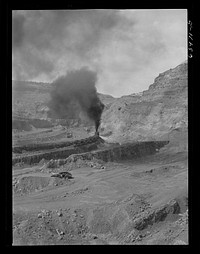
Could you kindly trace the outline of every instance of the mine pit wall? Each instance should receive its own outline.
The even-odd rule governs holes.
[[[83,145],[87,145],[93,143],[103,143],[104,141],[104,140],[97,136],[91,136],[91,137],[84,139],[72,141],[68,141],[55,143],[51,143],[35,144],[30,144],[22,146],[14,146],[12,150],[15,153],[22,153],[23,151],[34,152],[32,151],[48,150],[58,148],[62,148],[70,146],[74,146],[78,147]]]
[[[166,141],[155,141],[157,142],[151,141],[153,142],[139,142],[141,143],[123,145],[112,148],[104,149],[106,150],[94,151],[87,153],[77,154],[73,156],[75,161],[79,159],[88,160],[94,159],[98,159],[107,162],[112,162],[116,161],[116,162],[124,160],[135,159],[148,155],[151,155],[156,153],[158,148],[159,149],[170,142]]]
[[[37,163],[44,158],[44,159],[48,160],[53,159],[63,159],[69,157],[70,155],[74,155],[74,162],[78,159],[85,159],[90,160],[94,158],[102,160],[106,162],[113,161],[117,161],[133,159],[139,158],[143,156],[155,154],[160,148],[169,143],[169,141],[154,141],[150,142],[143,142],[118,146],[101,150],[94,151],[95,148],[97,148],[95,144],[91,144],[90,146],[70,149],[63,149],[59,151],[48,151],[48,152],[35,155],[30,155],[21,157],[21,156],[13,159],[13,165],[17,163],[22,162],[26,164],[33,164]]]
[[[68,157],[73,154],[75,154],[92,151],[96,149],[97,149],[97,144],[91,144],[87,145],[78,147],[73,147],[61,149],[57,149],[53,151],[49,150],[51,151],[42,152],[37,154],[31,155],[18,156],[14,157],[12,161],[12,165],[16,164],[17,163],[22,163],[29,164],[29,165],[38,163],[43,159],[47,160],[56,159],[64,159]]]

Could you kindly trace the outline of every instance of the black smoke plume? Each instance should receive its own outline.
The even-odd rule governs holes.
[[[81,112],[87,115],[90,120],[94,121],[96,130],[97,131],[99,127],[102,113],[104,108],[104,104],[100,100],[97,94],[97,91],[95,86],[97,78],[96,72],[91,71],[85,68],[80,68],[82,69],[69,72],[64,76],[57,78],[52,84],[51,98],[49,104],[50,109],[53,113],[61,118],[70,119],[78,119]]]

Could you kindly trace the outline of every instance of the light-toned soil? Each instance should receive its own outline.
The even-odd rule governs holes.
[[[138,245],[183,245],[188,243],[188,169],[187,152],[188,148],[187,71],[187,62],[182,64],[159,75],[149,89],[139,94],[124,96],[116,98],[106,95],[98,95],[105,105],[99,131],[100,135],[107,143],[108,151],[115,143],[126,144],[131,142],[154,141],[171,141],[153,155],[134,157],[133,161],[105,162],[102,167],[91,166],[87,163],[82,163],[81,159],[76,165],[72,163],[71,167],[72,179],[62,179],[55,177],[51,177],[51,173],[66,170],[65,166],[48,169],[47,165],[48,161],[67,158],[58,158],[60,151],[53,156],[49,148],[45,158],[41,157],[35,161],[31,156],[35,153],[40,153],[43,157],[44,151],[23,150],[12,155],[30,157],[26,163],[20,159],[13,167],[13,245],[53,245],[58,244],[121,245],[127,244]],[[19,82],[17,86],[13,87],[13,146],[25,146],[29,144],[45,144],[47,149],[49,143],[55,145],[60,142],[70,141],[87,138],[94,135],[94,123],[83,125],[79,124],[80,120],[63,122],[62,119],[49,119],[48,108],[49,93],[50,85],[31,82]],[[142,151],[152,150],[145,146]],[[124,157],[129,150],[125,150]],[[84,152],[79,149],[77,153]]]
[[[77,167],[71,171],[73,179],[62,179],[55,177],[51,177],[51,173],[45,173],[38,170],[42,165],[36,165],[23,168],[13,168],[13,245],[21,245],[80,244],[95,245],[118,244],[151,244],[188,244],[187,200],[188,194],[188,177],[187,152],[181,152],[165,147],[156,154],[131,161],[119,162],[109,162],[105,164],[105,168]]]

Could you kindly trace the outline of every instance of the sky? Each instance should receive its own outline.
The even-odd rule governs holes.
[[[187,59],[187,10],[182,9],[172,10],[149,10],[54,10],[38,10],[30,11],[19,10],[13,11],[12,20],[12,78],[16,80],[25,80],[41,82],[52,82],[57,78],[72,70],[78,70],[85,67],[97,73],[96,87],[98,92],[111,95],[115,97],[141,92],[148,89],[149,85],[153,83],[155,78],[161,73],[182,63]]]

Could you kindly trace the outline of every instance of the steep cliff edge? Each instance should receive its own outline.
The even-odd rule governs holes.
[[[185,62],[176,67],[160,74],[149,87],[149,89],[138,94],[134,94],[118,98],[114,98],[110,95],[98,94],[101,101],[106,105],[102,117],[102,122],[100,131],[100,135],[104,137],[107,141],[120,143],[136,141],[170,140],[171,144],[177,144],[177,140],[182,143],[182,149],[187,149],[187,135],[188,119],[187,98],[188,76],[188,64]],[[66,120],[58,119],[50,119],[49,114],[48,103],[51,84],[44,83],[13,81],[13,128],[21,130],[31,130],[32,127],[39,128],[47,128],[56,125],[62,124],[66,125]],[[74,128],[80,125],[80,120],[69,122],[68,125]]]
[[[101,132],[100,132],[102,136],[106,136],[107,140],[114,140],[120,142],[125,142],[133,140],[143,141],[152,140],[164,140],[168,139],[172,141],[175,139],[187,139],[186,135],[188,126],[187,122],[188,120],[187,95],[188,79],[188,65],[186,61],[176,67],[160,74],[149,87],[149,89],[139,94],[134,94],[127,96],[122,96],[121,98],[114,100],[110,106],[104,112],[102,117]]]

